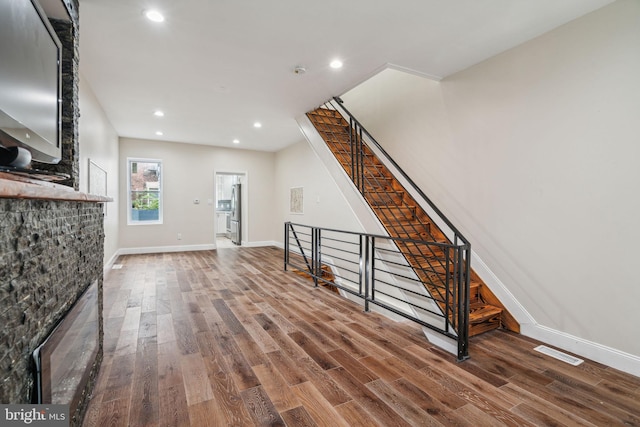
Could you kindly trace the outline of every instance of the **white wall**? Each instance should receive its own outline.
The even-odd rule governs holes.
[[[473,248],[541,327],[572,340],[606,347],[604,359],[617,352],[640,356],[638,335],[640,290],[637,268],[638,243],[640,238],[638,185],[640,181],[640,145],[637,140],[640,133],[640,48],[640,1],[624,0],[600,9],[520,46],[437,82],[388,69],[342,97],[346,105],[418,184],[471,241]]]
[[[215,212],[214,172],[237,172],[246,173],[246,183],[243,187],[243,198],[247,199],[243,206],[243,244],[254,245],[273,242],[280,233],[280,228],[275,228],[274,195],[274,153],[148,140],[120,138],[120,204],[127,206],[126,171],[127,158],[148,158],[163,160],[163,225],[127,225],[127,209],[120,209],[120,249],[140,248],[191,249],[212,247],[215,242],[214,230]],[[201,204],[193,204],[194,199],[199,199]],[[182,234],[182,240],[177,240],[178,233]],[[214,203],[208,204],[210,198]]]
[[[80,118],[79,123],[80,188],[81,192],[89,192],[88,171],[89,159],[107,172],[107,196],[114,198],[113,202],[107,203],[104,225],[105,233],[105,254],[104,259],[105,263],[109,262],[119,249],[118,234],[119,219],[118,212],[119,208],[118,195],[118,137],[116,133],[95,96],[91,88],[82,75],[80,76],[79,97]]]
[[[283,225],[286,221],[319,227],[332,228],[353,231],[363,231],[361,226],[337,185],[323,165],[306,141],[290,146],[276,153],[276,161],[275,198],[279,233],[276,240],[283,243]],[[304,205],[303,214],[290,214],[290,189],[294,187],[303,187],[304,196],[303,201]]]

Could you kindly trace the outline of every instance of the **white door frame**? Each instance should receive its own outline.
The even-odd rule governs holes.
[[[242,208],[241,215],[241,245],[244,245],[248,241],[249,233],[248,215],[249,207],[249,175],[247,171],[229,170],[214,170],[214,199],[214,244],[216,240],[218,231],[217,228],[217,219],[215,215],[217,208],[217,177],[220,175],[232,175],[239,176],[240,183],[242,184],[241,199],[241,204]]]

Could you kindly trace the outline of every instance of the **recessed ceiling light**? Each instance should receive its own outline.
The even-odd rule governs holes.
[[[163,132],[161,131],[157,131],[154,133],[158,136],[162,136],[163,134]]]
[[[235,144],[239,144],[240,141],[238,139],[234,139],[233,142]]]
[[[337,69],[342,68],[343,64],[341,60],[335,59],[337,60],[334,60],[329,64],[331,68]]]
[[[160,110],[157,110],[153,112],[154,116],[158,117],[162,117],[164,116],[164,112]]]
[[[164,17],[159,11],[155,10],[145,10],[144,13],[145,17],[150,20],[157,23],[164,22],[165,18]]]
[[[259,122],[256,122],[252,125],[256,128],[261,128],[262,126],[263,125]]]

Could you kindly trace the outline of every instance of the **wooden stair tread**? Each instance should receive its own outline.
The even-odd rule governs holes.
[[[318,117],[335,117],[342,118],[342,115],[336,110],[329,109],[325,108],[319,108],[317,109],[312,111],[306,114],[311,115]]]
[[[323,121],[314,123],[319,126],[320,126],[322,131],[332,131],[336,130],[349,135],[349,124],[343,121],[341,122]]]
[[[470,317],[473,317],[474,319],[478,319],[486,317],[489,317],[502,312],[501,308],[489,304],[483,303],[476,303],[474,304],[470,304]]]
[[[391,227],[396,223],[402,223],[403,225],[407,225],[412,223],[415,219],[415,216],[411,217],[406,217],[402,219],[397,219],[385,217],[386,218],[379,218],[379,219],[383,225],[387,229]],[[392,237],[398,237],[395,233]]]
[[[353,160],[349,151],[350,147],[345,143],[346,148],[344,150],[336,149],[332,150],[333,154],[337,157],[338,161],[343,165],[347,164],[350,166]],[[367,155],[362,157],[364,164],[370,167],[382,167],[378,162],[379,161],[372,156],[374,155]]]
[[[379,197],[388,196],[401,197],[404,195],[404,191],[388,190],[381,189],[378,189],[370,191],[364,196]]]
[[[350,138],[349,133],[344,130],[340,130],[335,128],[327,129],[326,130],[320,129],[318,131],[333,144],[350,144]]]
[[[367,182],[374,188],[377,183],[383,183],[388,184],[393,182],[395,178],[389,176],[379,175],[365,174],[364,178],[365,182]]]
[[[419,222],[416,218],[411,221],[400,223],[389,224],[388,228],[391,229],[390,233],[399,233],[407,231],[413,231],[430,230],[430,223]]]
[[[421,230],[405,231],[396,233],[396,237],[404,239],[421,240],[431,239],[432,237],[428,229]],[[406,242],[405,245],[410,245],[410,242]],[[436,249],[431,249],[434,251]]]
[[[469,323],[470,323],[469,332],[469,337],[474,336],[501,327],[501,317],[503,310],[501,308],[487,304],[481,303],[470,304]]]
[[[391,205],[398,206],[402,204],[403,195],[397,193],[393,191],[380,191],[373,194],[370,193],[365,195],[365,199],[373,206],[387,206]]]
[[[383,210],[387,210],[406,209],[415,212],[416,210],[416,206],[410,205],[405,205],[397,206],[393,205],[389,206],[385,206],[378,206],[374,209]]]
[[[397,206],[392,207],[380,206],[371,207],[373,210],[386,218],[399,219],[411,219],[415,218],[415,210],[409,207]]]

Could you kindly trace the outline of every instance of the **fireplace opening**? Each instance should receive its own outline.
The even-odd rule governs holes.
[[[35,364],[34,396],[39,404],[69,404],[69,415],[75,414],[95,364],[99,349],[98,284],[96,280],[83,294],[46,339],[33,353],[33,357]]]

